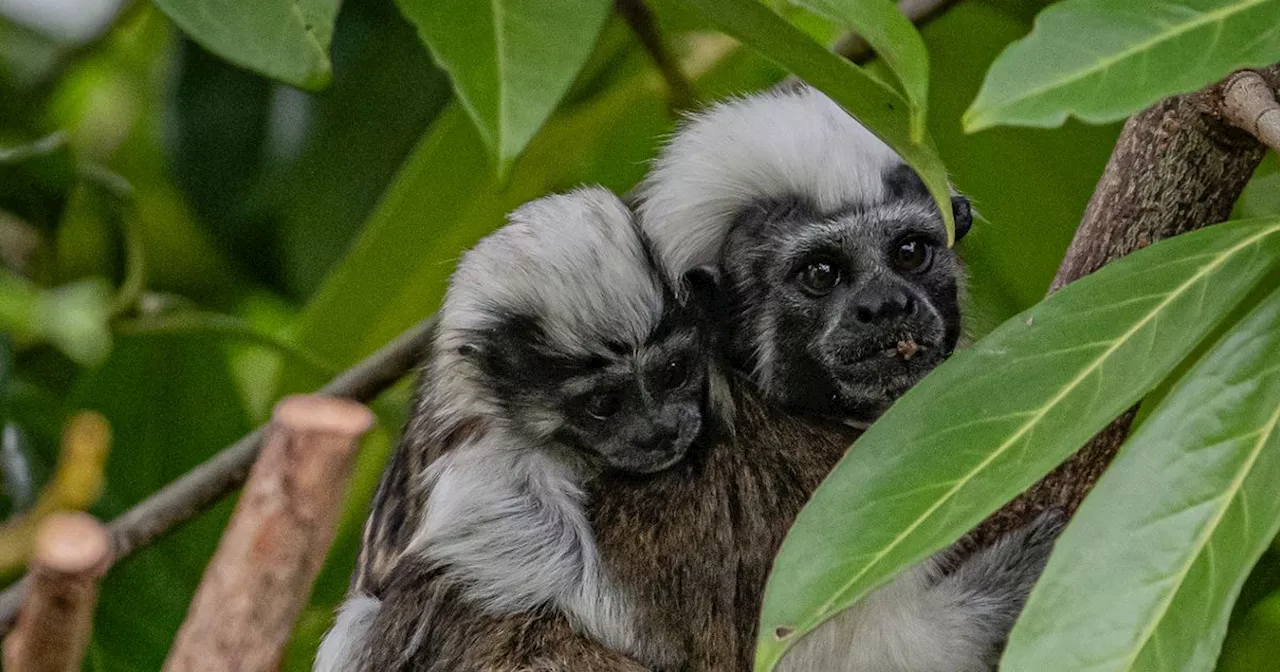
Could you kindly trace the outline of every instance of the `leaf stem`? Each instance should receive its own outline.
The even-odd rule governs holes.
[[[615,8],[628,24],[652,59],[666,84],[672,110],[677,112],[694,108],[697,103],[698,96],[691,81],[680,68],[679,61],[671,51],[663,37],[650,8],[641,0],[615,0]]]

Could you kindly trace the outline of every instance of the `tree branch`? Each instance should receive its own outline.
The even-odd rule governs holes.
[[[256,461],[234,514],[205,573],[164,667],[169,672],[277,669],[284,646],[305,603],[331,544],[359,438],[373,425],[373,415],[366,407],[351,401],[316,395],[299,395],[286,398],[276,406],[261,457]]]
[[[117,561],[200,513],[243,483],[258,454],[264,431],[259,428],[223,450],[202,464],[133,507],[109,524],[113,552],[113,561]],[[395,383],[417,364],[422,353],[429,345],[435,321],[433,317],[424,321],[337,377],[319,391],[324,394],[367,402]],[[0,594],[0,635],[10,629],[29,582],[25,577]]]
[[[670,101],[671,108],[676,111],[689,110],[696,106],[698,97],[694,86],[681,68],[679,60],[670,50],[659,29],[651,10],[642,0],[615,0],[615,8],[628,24],[650,56],[666,84]]]
[[[1219,113],[1237,74],[1200,91],[1163,100],[1128,120],[1050,289],[1050,293],[1120,257],[1163,239],[1225,221],[1267,149],[1255,139],[1226,122]],[[1136,412],[1136,405],[1092,439],[1086,446],[1018,498],[986,520],[971,536],[982,547],[1004,533],[1028,523],[1047,508],[1073,513],[1122,445]],[[1280,65],[1253,72],[1270,88],[1280,82]]]
[[[79,669],[90,638],[93,615],[98,593],[98,582],[109,562],[109,541],[105,528],[86,513],[50,515],[41,525],[36,537],[32,566],[32,587],[22,607],[17,626],[4,640],[4,668],[13,672],[75,672]]]

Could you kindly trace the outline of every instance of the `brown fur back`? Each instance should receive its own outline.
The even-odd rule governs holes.
[[[840,424],[804,421],[759,401],[748,382],[739,378],[734,384],[735,428],[713,431],[684,462],[660,474],[643,478],[606,475],[593,484],[589,509],[601,554],[616,582],[629,592],[640,611],[648,661],[660,663],[648,668],[575,633],[563,616],[552,612],[493,617],[459,599],[457,590],[441,585],[432,572],[406,558],[389,574],[380,592],[384,603],[372,627],[362,669],[467,672],[633,672],[649,669],[665,672],[745,672],[751,669],[758,613],[768,571],[791,521],[858,433]]]
[[[856,430],[832,423],[807,422],[772,408],[758,399],[747,381],[739,379],[735,386],[735,431],[719,435],[675,468],[647,480],[601,479],[592,498],[593,526],[602,555],[617,581],[639,599],[655,639],[682,652],[686,670],[750,670],[756,627],[766,577],[785,534],[801,507],[856,437]]]

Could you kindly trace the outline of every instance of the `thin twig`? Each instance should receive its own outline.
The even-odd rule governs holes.
[[[126,557],[138,548],[148,544],[201,512],[243,483],[259,451],[264,430],[260,427],[122,514],[109,524],[114,561]],[[393,341],[337,377],[321,389],[320,393],[367,402],[395,383],[414,367],[429,344],[435,320],[431,318],[415,326]],[[0,594],[0,635],[10,629],[29,581],[25,577]]]
[[[696,106],[698,97],[691,81],[682,70],[679,61],[670,50],[661,33],[650,9],[642,0],[615,0],[616,11],[624,18],[650,56],[666,84],[670,101],[671,108],[675,111],[689,110]]]
[[[37,534],[32,565],[32,587],[22,607],[17,626],[4,640],[4,668],[13,672],[73,672],[78,670],[89,642],[93,615],[98,593],[98,583],[109,562],[109,540],[105,528],[89,515],[80,513],[58,513],[50,516],[43,521]]]
[[[373,414],[365,407],[352,401],[317,395],[296,395],[281,401],[276,407],[262,454],[254,465],[235,512],[205,573],[164,667],[169,672],[236,670],[267,672],[276,669],[289,636],[303,608],[332,541],[359,439],[373,425]]]
[[[1227,123],[1252,135],[1260,142],[1273,150],[1280,151],[1280,105],[1274,92],[1260,73],[1252,70],[1243,70],[1231,75],[1221,86],[1222,95],[1221,114]]]

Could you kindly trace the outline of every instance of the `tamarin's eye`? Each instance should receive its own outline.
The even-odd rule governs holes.
[[[899,242],[891,254],[891,261],[896,270],[909,272],[919,270],[927,265],[932,256],[933,246],[921,237],[912,236]]]
[[[622,399],[621,391],[610,390],[593,393],[587,398],[583,409],[591,417],[598,420],[606,420],[614,415],[620,410]]]
[[[830,293],[842,280],[841,270],[831,259],[821,258],[808,263],[798,274],[798,282],[805,291],[814,296],[824,296]]]
[[[658,383],[661,389],[665,391],[669,391],[677,389],[684,386],[688,382],[689,376],[689,365],[686,358],[681,357],[665,365],[660,375]]]

